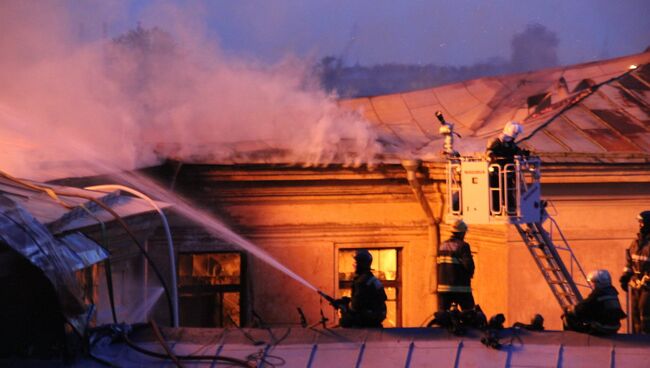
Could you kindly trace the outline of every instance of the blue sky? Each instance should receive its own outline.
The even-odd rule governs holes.
[[[406,63],[423,64],[469,65],[494,58],[510,59],[510,41],[515,34],[524,30],[528,24],[539,23],[558,36],[560,43],[558,49],[560,64],[570,64],[641,52],[650,45],[650,0],[423,0],[238,0],[130,0],[105,2],[98,0],[77,1],[67,0],[74,22],[86,23],[85,30],[89,32],[106,24],[111,36],[115,36],[140,22],[145,26],[170,27],[169,18],[160,17],[160,9],[175,7],[183,12],[186,20],[201,26],[209,41],[221,46],[226,52],[258,59],[264,62],[275,62],[288,55],[317,58],[330,55],[343,57],[348,64]]]
[[[523,31],[527,24],[540,23],[556,34],[560,41],[558,50],[560,63],[569,64],[641,52],[650,45],[650,0],[495,0],[491,1],[469,0],[439,1],[337,0],[224,0],[220,1],[184,1],[172,2],[190,12],[197,22],[205,25],[210,39],[217,43],[227,52],[255,58],[267,62],[274,62],[288,55],[319,58],[328,55],[342,56],[346,62],[368,65],[380,63],[431,63],[453,65],[468,65],[498,57],[505,59],[510,58],[510,41],[515,33]],[[110,30],[116,32],[141,21],[144,26],[152,25],[158,22],[152,10],[165,4],[159,1],[139,0],[128,3],[122,16],[113,19]]]

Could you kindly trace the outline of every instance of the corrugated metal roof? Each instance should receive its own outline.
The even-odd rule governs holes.
[[[462,337],[455,336],[440,328],[358,329],[324,329],[292,328],[254,329],[192,329],[182,328],[163,330],[166,341],[176,355],[196,355],[229,357],[249,362],[252,366],[317,367],[545,367],[622,367],[645,366],[650,358],[650,339],[645,336],[620,335],[605,338],[570,332],[551,331],[537,332],[515,329],[507,329],[499,332],[500,342],[503,346],[500,350],[489,348],[480,342],[481,332],[474,330]],[[166,361],[135,352],[122,343],[96,347],[93,351],[95,355],[119,365],[134,366],[160,364]],[[164,352],[151,334],[141,333],[135,339],[138,345],[152,351]],[[185,361],[192,366],[222,366],[224,362],[204,361]],[[78,366],[87,366],[88,360]]]
[[[52,188],[59,192],[67,193],[71,195],[62,195],[58,197],[68,205],[77,208],[71,210],[66,208],[43,192],[30,189],[20,185],[4,177],[0,177],[0,195],[7,196],[26,210],[40,222],[46,225],[55,233],[79,229],[97,224],[99,220],[106,222],[114,220],[111,214],[100,208],[93,208],[98,206],[84,198],[75,197],[74,195],[80,195],[98,199],[110,207],[119,215],[124,218],[156,210],[143,200],[127,195],[123,195],[119,192],[107,193],[41,183],[36,183],[42,187]],[[94,218],[79,206],[82,204],[93,212]],[[156,202],[160,208],[165,208],[170,206],[161,202]],[[24,181],[30,183],[35,183],[30,181]]]
[[[386,141],[403,142],[402,150],[425,159],[437,159],[442,146],[441,139],[437,132],[439,124],[434,115],[435,111],[441,111],[463,137],[457,143],[461,152],[482,152],[489,137],[498,135],[506,121],[517,120],[523,123],[525,129],[524,136],[542,127],[535,135],[522,144],[544,157],[548,155],[558,159],[558,154],[564,154],[562,162],[572,162],[574,156],[578,162],[627,162],[622,156],[610,154],[629,153],[650,162],[650,51],[639,54],[615,59],[513,75],[482,78],[418,91],[388,95],[341,100],[339,105],[361,111],[368,120],[381,127]],[[631,70],[630,65],[638,65],[637,69]],[[398,149],[396,157],[402,153]]]

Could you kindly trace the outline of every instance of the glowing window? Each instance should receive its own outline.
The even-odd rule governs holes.
[[[180,312],[180,321],[182,326],[201,327],[225,327],[241,325],[242,261],[241,253],[230,252],[226,253],[180,253],[178,260],[178,281]]]

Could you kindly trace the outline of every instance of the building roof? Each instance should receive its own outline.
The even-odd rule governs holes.
[[[344,107],[357,110],[380,129],[387,142],[401,142],[394,152],[403,156],[405,151],[416,157],[427,160],[434,160],[440,157],[442,140],[438,132],[440,124],[434,115],[440,110],[463,138],[456,141],[458,150],[462,152],[483,152],[488,139],[499,134],[507,121],[516,120],[524,124],[523,138],[532,133],[522,144],[541,156],[545,162],[610,162],[615,163],[650,162],[650,54],[650,50],[640,54],[614,59],[511,75],[481,78],[423,90],[379,96],[341,100],[339,104]],[[637,69],[630,69],[630,65],[636,65]]]
[[[50,231],[56,234],[79,229],[98,224],[99,220],[106,222],[114,220],[113,215],[101,208],[85,197],[97,199],[115,211],[120,217],[124,218],[149,212],[156,211],[152,206],[143,200],[123,194],[119,191],[108,193],[65,186],[47,184],[26,180],[20,180],[30,185],[36,185],[40,187],[52,189],[58,193],[66,193],[67,195],[58,194],[58,200],[52,197],[45,192],[29,188],[5,177],[0,177],[0,196],[6,196],[26,210],[37,220],[48,227]],[[160,208],[165,208],[170,206],[161,202],[156,202]],[[73,208],[72,209],[64,207],[61,202]],[[84,210],[81,205],[85,206],[89,211]]]
[[[198,355],[227,357],[249,362],[251,366],[318,367],[429,367],[433,366],[450,367],[563,367],[586,366],[621,367],[644,366],[650,357],[650,339],[643,336],[621,335],[605,338],[571,332],[551,331],[537,332],[515,329],[506,329],[498,332],[499,342],[504,346],[499,350],[489,348],[481,343],[482,332],[475,330],[469,331],[467,336],[457,337],[440,328],[330,329],[302,328],[288,328],[256,329],[195,329],[189,328],[163,329],[162,337],[175,355]],[[160,359],[138,353],[122,342],[96,347],[93,352],[96,356],[121,366],[162,364]],[[134,334],[132,338],[139,347],[165,354],[159,341],[150,333],[145,331]],[[186,362],[193,366],[208,367],[216,365],[213,360]],[[79,364],[89,364],[85,361]]]
[[[63,312],[69,322],[80,332],[84,330],[87,318],[79,281],[72,276],[73,272],[88,267],[109,257],[109,252],[93,240],[78,231],[102,223],[109,223],[115,219],[114,214],[123,218],[143,214],[155,210],[142,199],[121,195],[119,191],[106,193],[40,183],[14,178],[1,172],[0,179],[0,259],[8,259],[10,263],[17,257],[22,257],[41,270],[52,284],[60,299]],[[104,207],[110,208],[114,213],[107,211]],[[167,207],[161,203],[158,207]]]

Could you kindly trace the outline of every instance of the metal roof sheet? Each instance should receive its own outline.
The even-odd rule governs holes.
[[[61,232],[79,229],[97,224],[99,220],[106,222],[114,220],[113,215],[100,208],[93,213],[96,218],[89,216],[85,210],[79,208],[82,204],[88,207],[97,206],[84,199],[79,197],[60,195],[60,199],[69,205],[80,209],[79,215],[73,218],[66,218],[73,210],[66,208],[43,192],[26,188],[4,177],[0,177],[0,195],[7,196],[24,208],[41,223],[51,226],[60,219],[64,222],[56,226],[55,232]],[[67,187],[41,183],[37,183],[39,186],[51,188],[73,195],[82,195],[100,200],[109,206],[119,215],[124,218],[156,210],[143,200],[127,195],[122,195],[119,191],[108,194],[104,192],[86,190],[72,187]],[[160,208],[166,208],[170,205],[160,202],[156,202]],[[25,181],[29,183],[36,183],[30,181]]]
[[[267,329],[163,329],[166,342],[177,356],[186,354],[229,357],[247,361],[258,366],[311,367],[427,367],[435,366],[452,367],[599,367],[621,367],[644,366],[650,358],[650,338],[640,335],[619,335],[605,338],[572,332],[552,331],[535,332],[510,328],[498,332],[502,348],[498,350],[489,348],[481,343],[482,332],[471,329],[466,336],[455,336],[440,328],[328,329],[278,327]],[[136,353],[122,342],[95,347],[93,354],[119,365],[139,365],[162,364],[171,362]],[[162,351],[160,345],[151,335],[142,332],[133,338],[139,346],[158,352]],[[204,367],[213,366],[214,361],[192,361],[192,366]],[[85,366],[89,361],[80,361],[78,366]]]
[[[498,134],[507,120],[521,120],[527,135],[542,124],[547,124],[524,144],[534,151],[541,153],[567,153],[563,162],[572,162],[572,153],[581,153],[576,162],[627,162],[623,156],[611,157],[609,154],[623,152],[637,154],[650,160],[650,51],[626,57],[519,74],[483,78],[417,91],[341,101],[339,105],[359,107],[369,121],[389,128],[387,134],[392,134],[395,141],[403,142],[402,150],[425,157],[436,157],[442,145],[442,138],[437,135],[439,124],[434,117],[435,111],[441,110],[464,138],[457,141],[459,148],[474,152],[483,150],[488,139]],[[414,139],[414,131],[422,131],[424,136]],[[630,65],[638,65],[637,69],[631,70]],[[407,124],[413,125],[414,129],[406,129]],[[598,82],[604,85],[594,87]]]

